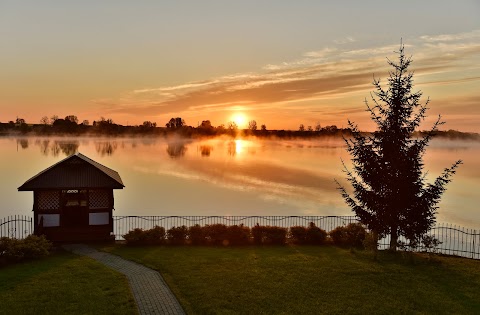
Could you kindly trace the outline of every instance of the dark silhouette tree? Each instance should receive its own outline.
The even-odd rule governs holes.
[[[143,128],[146,129],[151,129],[156,128],[156,122],[146,121],[144,121],[142,125]]]
[[[52,125],[53,123],[54,122],[59,119],[58,115],[52,115],[52,117],[50,118]]]
[[[213,127],[210,120],[205,120],[201,123],[200,127],[206,129],[213,129]]]
[[[257,129],[257,122],[254,120],[250,120],[252,121],[249,121],[248,125],[248,129],[252,131],[253,132],[255,132]]]
[[[412,60],[404,56],[404,46],[400,45],[398,62],[388,61],[393,70],[389,72],[388,89],[384,90],[378,80],[374,79],[373,83],[375,90],[371,96],[374,105],[372,108],[365,99],[368,110],[378,129],[372,134],[366,135],[358,130],[357,125],[349,121],[353,137],[349,139],[345,139],[348,151],[352,157],[353,169],[343,168],[353,189],[353,195],[349,194],[343,185],[337,183],[342,196],[363,224],[373,231],[375,241],[390,234],[390,249],[396,251],[399,236],[404,236],[412,246],[435,225],[437,206],[441,197],[461,161],[455,162],[450,168],[446,168],[440,176],[432,183],[427,183],[425,178],[423,156],[430,140],[442,123],[440,115],[429,131],[422,138],[415,138],[413,133],[425,119],[429,98],[424,104],[420,103],[422,91],[412,92],[413,73],[407,70]]]
[[[232,121],[230,121],[229,123],[228,121],[227,127],[228,131],[232,136],[236,135],[237,131],[238,131],[238,127],[236,123]]]
[[[49,124],[49,118],[47,116],[43,116],[40,120],[40,123],[45,126]]]
[[[68,121],[75,124],[76,126],[78,123],[78,117],[75,115],[70,115],[66,116],[64,120],[67,121]]]
[[[203,120],[201,124],[198,126],[197,130],[200,134],[207,135],[213,135],[215,134],[215,130],[213,126],[212,125],[210,120]]]
[[[166,125],[167,128],[172,129],[177,129],[182,127],[186,125],[184,119],[183,119],[179,117],[175,118],[171,118],[169,122]]]

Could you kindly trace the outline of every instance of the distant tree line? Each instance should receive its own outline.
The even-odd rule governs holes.
[[[208,120],[204,120],[196,127],[188,126],[182,117],[173,117],[162,127],[151,121],[144,121],[141,125],[127,126],[115,123],[112,119],[103,117],[91,123],[87,120],[80,121],[76,115],[68,115],[63,118],[54,115],[51,117],[43,116],[37,124],[27,123],[22,117],[4,123],[0,122],[0,134],[13,134],[56,135],[60,134],[75,135],[108,135],[112,136],[123,135],[165,135],[176,134],[187,138],[225,135],[233,137],[238,136],[245,136],[291,138],[309,138],[325,136],[340,136],[349,137],[353,134],[350,128],[339,128],[333,124],[322,127],[319,122],[314,126],[300,124],[298,130],[269,130],[265,124],[261,124],[259,129],[256,120],[250,120],[246,129],[240,129],[234,121],[215,126]],[[466,133],[453,130],[446,131],[436,131],[437,136],[455,139],[480,139],[480,135],[476,133]],[[415,133],[415,136],[422,137],[426,132],[420,131]]]

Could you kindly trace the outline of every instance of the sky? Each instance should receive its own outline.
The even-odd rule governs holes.
[[[405,46],[405,53],[414,59],[410,69],[414,71],[414,91],[422,90],[424,102],[430,97],[429,119],[420,128],[429,129],[432,121],[440,114],[446,123],[442,128],[480,133],[480,1],[285,1],[279,0],[249,1],[180,1],[19,1],[0,0],[0,123],[22,118],[29,123],[39,123],[42,117],[76,115],[80,121],[87,120],[91,123],[103,116],[123,125],[136,125],[148,120],[163,126],[173,117],[182,117],[188,125],[196,126],[207,118],[215,126],[237,120],[242,128],[250,120],[266,125],[267,129],[298,129],[299,124],[346,127],[349,119],[358,124],[361,130],[373,129],[364,101],[370,99],[373,77],[386,81],[388,68],[387,59],[395,60],[401,41]]]

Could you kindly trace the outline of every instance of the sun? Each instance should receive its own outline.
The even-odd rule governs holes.
[[[236,112],[231,116],[230,120],[234,122],[238,127],[239,128],[246,128],[247,126],[248,119],[246,115],[245,114],[240,112]]]

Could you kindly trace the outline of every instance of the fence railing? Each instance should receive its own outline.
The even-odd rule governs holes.
[[[21,239],[33,233],[33,218],[29,216],[19,215],[15,215],[11,216],[7,216],[6,218],[0,219],[0,237],[4,237],[17,238]]]
[[[439,223],[426,234],[435,238],[441,243],[432,251],[447,255],[452,255],[475,259],[480,259],[480,230],[471,229],[449,224],[445,224]],[[390,237],[385,237],[379,241],[379,249],[388,249],[390,242]],[[426,250],[420,244],[416,250],[421,251]],[[403,237],[399,237],[399,241],[406,241]]]
[[[251,228],[257,224],[283,227],[288,228],[294,226],[307,226],[312,222],[317,226],[328,232],[339,226],[343,226],[352,223],[358,222],[355,216],[113,216],[114,224],[114,233],[117,240],[122,240],[124,235],[129,231],[135,228],[150,229],[156,226],[162,226],[167,230],[174,226],[180,226],[184,225],[188,227],[198,224],[201,225],[214,224],[237,225],[242,224]],[[441,243],[436,249],[436,252],[448,255],[453,255],[476,259],[480,259],[480,230],[476,230],[447,224],[437,224],[428,234],[438,239]],[[23,238],[33,233],[33,220],[30,216],[14,215],[0,220],[0,237],[4,236],[18,238]],[[386,249],[389,245],[388,237],[380,240],[379,245],[379,249]]]
[[[242,224],[251,228],[257,224],[283,227],[288,228],[294,226],[308,226],[311,221],[317,226],[329,232],[338,226],[342,226],[351,223],[358,222],[355,216],[114,216],[114,233],[118,238],[135,228],[150,229],[156,226],[162,226],[167,230],[174,226],[180,226],[184,225],[188,227],[192,226],[196,224],[202,225],[213,224],[238,225]]]

